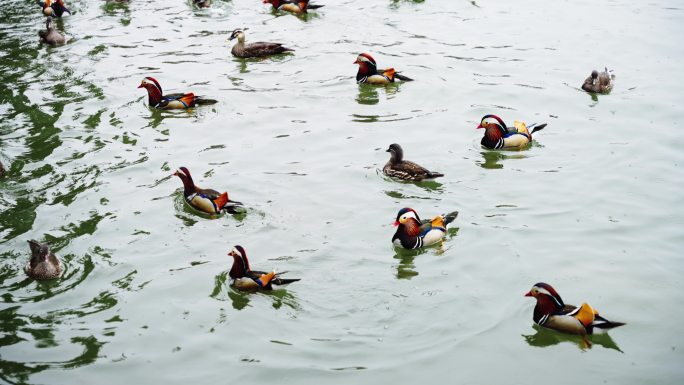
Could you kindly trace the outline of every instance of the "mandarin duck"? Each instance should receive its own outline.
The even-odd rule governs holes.
[[[43,9],[43,14],[46,16],[62,17],[65,13],[70,15],[72,14],[70,10],[66,8],[64,0],[49,0],[41,1],[39,0],[38,3]]]
[[[482,145],[490,149],[503,149],[520,148],[525,146],[531,142],[532,138],[532,134],[546,127],[546,123],[539,125],[534,124],[530,126],[535,128],[530,132],[524,122],[514,121],[514,127],[507,127],[501,118],[495,115],[485,115],[481,120],[480,124],[476,128],[485,128],[485,132],[481,142]]]
[[[582,335],[593,334],[594,328],[607,329],[625,325],[625,323],[610,321],[599,315],[598,311],[594,309],[588,304],[584,303],[579,307],[571,305],[566,305],[553,287],[548,284],[540,282],[534,285],[524,296],[529,297],[535,297],[536,303],[533,314],[533,318],[534,322],[541,326],[567,333]]]
[[[404,81],[412,81],[413,79],[407,77],[399,74],[394,68],[384,69],[377,69],[376,61],[372,56],[366,53],[360,53],[354,63],[360,65],[356,77],[357,83],[380,84],[387,84],[395,82],[396,79]]]
[[[235,29],[229,38],[229,42],[237,38],[237,43],[232,47],[231,52],[233,56],[240,58],[245,58],[262,57],[289,52],[293,52],[294,50],[289,48],[283,47],[281,43],[261,42],[256,42],[248,44],[245,44],[245,35],[244,31],[248,28],[243,29]]]
[[[231,285],[239,290],[246,291],[269,290],[279,289],[289,284],[301,280],[299,279],[289,279],[281,278],[280,275],[284,273],[277,273],[274,271],[268,272],[256,271],[252,271],[250,267],[246,252],[242,246],[237,245],[227,254],[233,257],[233,264],[229,273],[231,280]]]
[[[41,42],[43,42],[53,46],[57,45],[61,45],[65,43],[65,37],[61,34],[55,29],[52,17],[49,15],[46,19],[46,30],[40,30],[38,33]]]
[[[444,174],[430,171],[419,165],[413,162],[403,159],[403,148],[398,144],[395,143],[390,145],[386,152],[390,152],[390,160],[385,165],[382,170],[385,175],[405,180],[414,181],[421,181],[425,179],[431,179],[444,176]]]
[[[177,93],[164,95],[160,84],[154,77],[145,77],[137,88],[146,88],[148,95],[148,99],[150,107],[161,109],[185,109],[201,105],[209,105],[217,103],[216,100],[205,98],[201,96],[197,96],[193,93]]]
[[[285,11],[297,14],[301,14],[306,13],[310,9],[315,9],[323,7],[323,5],[311,4],[310,5],[309,0],[263,0],[263,4],[271,4],[274,10]]]
[[[223,209],[232,214],[236,213],[235,208],[243,203],[230,200],[227,192],[220,193],[213,189],[203,189],[195,185],[189,170],[185,167],[181,167],[172,174],[179,177],[183,184],[184,189],[183,193],[185,201],[194,208],[205,213],[212,214],[219,214]]]
[[[604,71],[599,73],[597,70],[593,70],[591,74],[584,82],[581,88],[585,91],[595,93],[608,93],[612,90],[613,84],[613,79],[616,77],[606,67]]]
[[[428,221],[421,221],[416,211],[410,208],[403,208],[398,212],[394,226],[399,226],[392,239],[393,244],[398,247],[402,247],[406,249],[416,249],[421,247],[433,245],[441,241],[447,235],[447,226],[457,218],[459,212],[455,211],[448,214],[439,215]]]
[[[32,255],[24,270],[27,275],[31,278],[39,280],[45,280],[59,278],[63,271],[63,267],[58,257],[51,252],[49,245],[40,243],[34,240],[28,240]]]

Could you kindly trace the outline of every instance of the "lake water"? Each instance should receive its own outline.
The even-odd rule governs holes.
[[[350,384],[436,382],[464,384],[517,384],[552,380],[554,384],[681,384],[684,379],[684,331],[680,306],[684,298],[684,156],[679,142],[682,128],[684,5],[681,1],[442,1],[318,0],[326,6],[302,18],[274,13],[258,0],[214,1],[211,9],[195,10],[189,1],[68,2],[76,14],[56,22],[69,40],[65,46],[50,49],[37,41],[45,19],[32,1],[9,0],[0,5],[0,160],[9,170],[0,181],[0,374],[2,383],[55,384],[134,384],[207,383]],[[567,303],[589,302],[605,316],[628,324],[593,338],[590,350],[577,338],[538,328],[532,322],[533,301],[522,296],[539,280],[552,284]],[[415,252],[397,252],[390,243],[396,212],[412,206],[423,218],[457,209],[461,213],[443,246]],[[229,249],[236,244],[245,246],[253,268],[285,270],[302,280],[275,294],[242,294],[228,287]],[[212,218],[196,214],[183,203],[180,179],[169,176],[179,166],[189,167],[198,185],[227,191],[248,207],[246,215]],[[506,122],[549,123],[528,150],[497,152],[481,149],[476,125],[486,113],[499,114]],[[217,104],[187,111],[160,112],[148,109],[145,91],[136,88],[144,76],[155,76],[167,92],[191,91],[219,100]],[[389,158],[385,150],[393,141],[402,144],[407,158],[447,175],[431,183],[402,183],[385,178],[379,170]],[[23,273],[30,238],[48,241],[67,266],[63,278],[52,282],[29,281]],[[266,60],[235,60],[230,54],[229,32],[247,26],[247,41],[278,41],[297,50],[294,54]],[[386,87],[358,86],[353,62],[359,52],[370,52],[382,67],[392,66],[416,81]],[[592,69],[613,68],[617,81],[612,94],[594,97],[578,89]]]

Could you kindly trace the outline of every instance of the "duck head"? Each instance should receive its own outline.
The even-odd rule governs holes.
[[[248,29],[249,28],[238,28],[233,31],[230,36],[228,40],[231,41],[237,38],[239,44],[240,43],[244,43],[245,39],[245,35],[244,31]]]
[[[46,261],[50,255],[50,250],[49,245],[40,243],[34,240],[30,240],[28,241],[32,254],[31,261],[33,265],[35,259],[35,263]]]
[[[145,88],[148,93],[148,101],[151,106],[155,106],[161,102],[162,97],[163,93],[162,88],[159,82],[155,78],[151,77],[145,77],[137,88]]]
[[[404,225],[410,222],[420,223],[420,219],[417,213],[414,209],[410,208],[402,208],[398,213],[395,221],[394,226]]]
[[[228,255],[233,257],[233,264],[229,273],[229,276],[234,279],[245,277],[250,270],[249,263],[246,252],[242,246],[236,245],[231,250]]]
[[[490,142],[495,143],[504,136],[507,131],[507,127],[501,118],[495,115],[489,115],[483,116],[480,123],[476,128],[477,129],[485,128],[485,132],[483,140]]]
[[[523,296],[535,298],[537,302],[534,311],[534,320],[536,321],[544,315],[553,313],[564,308],[565,305],[562,299],[556,291],[551,285],[541,282],[536,284]]]
[[[370,55],[366,53],[360,53],[357,57],[354,63],[359,65],[359,69],[357,73],[357,81],[366,76],[372,75],[377,73],[377,67],[375,59]]]
[[[184,186],[184,195],[187,196],[195,192],[194,182],[191,175],[189,171],[186,167],[181,167],[177,170],[171,175],[178,176],[181,180]]]
[[[55,29],[54,24],[54,22],[51,16],[48,16],[46,19],[46,28],[48,33],[52,30],[54,30]]]
[[[398,163],[402,161],[403,159],[403,150],[401,146],[398,144],[394,143],[389,146],[389,147],[386,151],[386,152],[390,152],[391,155],[390,162],[394,163]]]

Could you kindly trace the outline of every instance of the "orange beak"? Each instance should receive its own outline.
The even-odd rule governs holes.
[[[533,297],[533,294],[530,292],[532,291],[528,292],[525,294],[523,295],[526,297]]]

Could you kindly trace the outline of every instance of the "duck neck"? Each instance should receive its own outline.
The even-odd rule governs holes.
[[[359,68],[357,72],[356,79],[358,81],[359,81],[366,77],[371,76],[377,73],[377,69],[376,67],[373,63],[364,61],[359,63]]]
[[[542,295],[537,298],[537,302],[535,306],[533,316],[533,320],[537,323],[546,315],[553,314],[563,309],[556,302],[549,298],[544,295]]]
[[[151,84],[145,86],[146,89],[148,93],[148,102],[150,106],[156,106],[161,102],[162,98],[162,92],[155,86]]]
[[[499,142],[503,137],[502,131],[498,127],[494,125],[490,125],[485,129],[485,133],[481,141],[481,144],[489,148],[495,148]]]
[[[241,278],[246,276],[248,271],[249,271],[249,267],[248,262],[244,259],[238,256],[233,256],[234,260],[229,275],[232,279],[236,279]]]
[[[191,176],[180,173],[176,174],[181,180],[184,186],[184,196],[187,197],[196,192],[196,190],[192,180]]]

